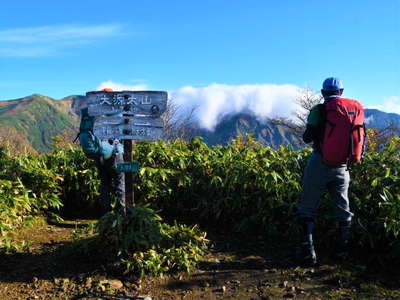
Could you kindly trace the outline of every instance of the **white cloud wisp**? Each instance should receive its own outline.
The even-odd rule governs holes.
[[[220,119],[227,115],[235,113],[244,112],[252,113],[261,118],[270,117],[292,117],[292,112],[298,108],[294,101],[299,95],[301,88],[293,85],[258,84],[252,85],[229,85],[215,83],[207,86],[198,88],[190,86],[186,86],[174,91],[170,91],[169,95],[172,101],[184,109],[190,110],[192,107],[196,107],[195,114],[201,126],[212,131]]]
[[[168,91],[170,101],[178,107],[181,115],[191,112],[194,107],[194,118],[198,121],[200,126],[209,130],[213,130],[221,118],[228,115],[243,112],[252,113],[261,119],[279,117],[293,118],[293,112],[301,109],[295,100],[300,96],[303,89],[297,86],[288,84],[283,85],[271,84],[237,85],[231,85],[215,83],[202,87],[185,86],[173,91]],[[150,90],[149,86],[145,84],[129,85],[108,80],[99,84],[96,90],[100,90],[104,88],[110,88],[115,91],[132,90]]]
[[[99,40],[122,35],[122,25],[111,24],[111,25],[77,26],[79,25],[66,25],[48,26],[24,28],[19,28],[0,30],[0,56],[9,57],[41,57],[55,55],[62,49],[79,45],[91,44]]]
[[[392,96],[384,98],[382,105],[374,106],[373,106],[369,108],[373,108],[389,113],[393,113],[400,114],[400,96]]]
[[[177,105],[180,115],[184,115],[191,112],[195,108],[193,116],[198,122],[200,126],[209,130],[213,130],[220,120],[225,116],[237,113],[245,112],[253,114],[261,119],[278,117],[293,118],[293,112],[298,111],[301,109],[295,100],[299,97],[304,89],[297,86],[288,84],[280,85],[275,84],[231,85],[214,83],[206,86],[201,87],[185,86],[173,91],[168,91],[169,99],[173,104]],[[109,80],[100,83],[95,90],[100,90],[106,88],[110,88],[115,91],[132,90],[147,90],[151,89],[148,85],[144,84],[129,85]]]

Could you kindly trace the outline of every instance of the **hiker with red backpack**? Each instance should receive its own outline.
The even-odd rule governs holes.
[[[307,126],[303,136],[304,143],[313,142],[313,151],[304,170],[302,195],[298,207],[299,216],[298,220],[301,231],[301,245],[298,257],[301,263],[313,265],[317,263],[316,253],[314,248],[313,235],[314,222],[320,199],[326,187],[335,205],[335,212],[339,227],[338,239],[336,244],[335,257],[343,259],[347,257],[349,249],[348,240],[353,214],[350,210],[348,195],[348,191],[350,180],[349,170],[352,163],[359,162],[364,152],[365,140],[364,109],[358,101],[342,97],[343,91],[343,83],[337,78],[331,77],[324,80],[321,92],[325,103],[314,106],[311,110],[307,120]]]

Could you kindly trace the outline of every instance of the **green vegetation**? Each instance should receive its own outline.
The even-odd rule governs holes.
[[[179,219],[185,216],[195,223],[199,222],[227,231],[251,232],[255,231],[264,232],[268,235],[275,233],[283,226],[285,230],[293,224],[286,217],[292,215],[300,189],[301,172],[305,162],[305,152],[299,152],[283,147],[278,150],[263,146],[251,139],[245,143],[240,137],[229,146],[218,146],[210,148],[197,137],[190,143],[179,141],[172,145],[160,141],[156,144],[142,143],[136,147],[133,155],[141,164],[140,174],[137,178],[137,202],[142,203],[148,203],[157,209],[161,209],[166,216]]]
[[[204,234],[198,229],[241,234],[248,237],[263,235],[267,241],[273,241],[278,233],[282,237],[290,238],[296,233],[295,208],[301,189],[302,174],[309,150],[297,151],[284,147],[275,150],[261,145],[249,137],[245,140],[238,138],[231,145],[209,147],[199,138],[193,139],[190,143],[180,140],[170,143],[159,141],[155,143],[145,142],[134,145],[133,159],[140,162],[141,168],[134,182],[136,207],[130,209],[126,217],[113,212],[100,219],[88,244],[100,242],[121,262],[127,272],[157,275],[177,270],[191,271],[205,251],[207,242]],[[75,211],[87,212],[95,210],[98,193],[98,181],[93,162],[87,159],[78,147],[69,145],[45,155],[29,155],[11,156],[1,151],[0,194],[1,247],[5,248],[6,234],[21,225],[33,214],[55,212],[58,208],[63,214]],[[399,150],[400,140],[395,137],[382,152],[368,152],[362,163],[353,166],[350,193],[352,208],[356,216],[352,232],[352,238],[361,250],[355,260],[372,265],[384,265],[398,266],[400,262],[400,243],[398,238],[400,231],[400,188],[399,181],[400,163]],[[322,201],[317,225],[318,231],[324,233],[316,238],[323,247],[329,248],[333,232],[334,222],[329,201]]]
[[[58,183],[61,190],[60,198],[62,199],[63,207],[63,213],[71,215],[88,215],[88,212],[94,212],[98,209],[96,199],[97,201],[99,181],[94,161],[87,158],[80,148],[74,145],[66,145],[66,149],[57,148],[50,154],[41,156],[45,161],[46,166],[55,172],[62,180]]]
[[[0,148],[0,165],[2,166],[0,170],[0,248],[11,249],[17,249],[18,247],[10,247],[8,239],[15,229],[31,222],[33,216],[45,214],[51,216],[63,205],[60,196],[60,188],[59,183],[62,178],[52,170],[47,167],[44,161],[44,157],[32,155],[11,156],[6,154],[5,148]]]
[[[266,239],[272,239],[276,233],[289,238],[297,232],[294,217],[295,209],[301,190],[301,179],[308,151],[294,151],[284,146],[277,150],[262,146],[250,138],[246,143],[240,137],[229,146],[207,147],[200,139],[195,139],[190,143],[179,141],[171,145],[161,141],[155,144],[149,143],[140,143],[135,149],[134,156],[142,166],[136,184],[136,201],[161,210],[166,218],[183,220],[198,224],[203,228],[240,232],[248,236],[264,234]],[[350,189],[351,206],[355,216],[352,235],[366,262],[384,264],[389,261],[393,264],[400,263],[400,243],[398,238],[400,230],[400,180],[399,138],[394,138],[382,152],[368,152],[361,164],[354,165],[351,171],[352,181]],[[317,239],[322,246],[330,250],[334,235],[335,220],[333,216],[332,205],[327,194],[321,203],[317,226],[319,234]]]
[[[109,245],[105,248],[111,249],[116,254],[120,256],[126,270],[138,273],[142,276],[146,274],[151,274],[155,276],[168,272],[175,271],[183,271],[190,272],[197,264],[205,253],[207,248],[207,241],[204,233],[199,230],[196,226],[190,227],[175,223],[171,225],[162,222],[162,218],[158,215],[150,208],[137,206],[128,209],[127,216],[122,216],[116,213],[110,213],[103,217],[98,224],[97,230],[98,230],[101,245]]]

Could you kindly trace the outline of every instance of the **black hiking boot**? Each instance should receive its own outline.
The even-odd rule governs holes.
[[[351,221],[340,221],[339,224],[338,234],[335,253],[334,254],[334,259],[338,261],[344,261],[348,260],[349,256],[349,252],[350,248],[349,243],[349,236],[351,224]]]
[[[300,250],[297,257],[297,262],[300,266],[307,267],[314,266],[317,264],[317,260],[315,250],[313,245],[307,242],[306,242],[301,245]]]
[[[299,221],[301,231],[300,238],[300,247],[298,251],[296,259],[298,264],[305,267],[309,266],[313,266],[317,264],[317,260],[315,251],[313,243],[313,238],[312,234],[314,225],[312,218],[301,218]]]

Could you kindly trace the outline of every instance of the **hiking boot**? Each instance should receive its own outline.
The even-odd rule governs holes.
[[[314,225],[312,218],[301,218],[299,221],[301,231],[300,236],[300,248],[297,254],[297,261],[300,265],[305,266],[312,266],[316,264],[317,260],[315,251],[313,243],[313,238],[312,234]]]
[[[350,250],[348,238],[349,239],[350,228],[351,226],[351,221],[340,221],[339,224],[338,236],[337,240],[336,249],[334,254],[334,258],[337,260],[342,261],[347,260],[349,257],[349,250]]]
[[[297,257],[297,261],[300,265],[305,267],[308,266],[313,266],[317,264],[317,259],[315,250],[313,245],[308,243],[309,242],[306,242],[301,245],[300,250]]]

